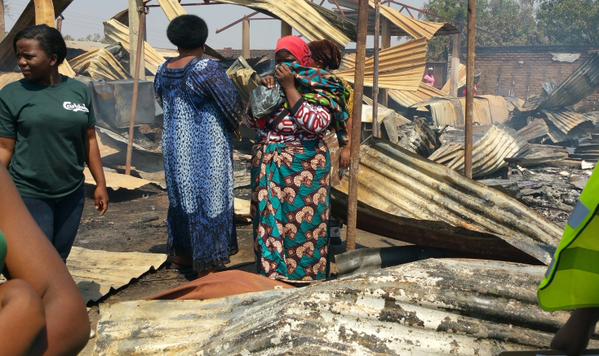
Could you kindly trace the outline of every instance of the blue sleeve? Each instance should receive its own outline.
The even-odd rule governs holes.
[[[239,122],[245,121],[245,115],[240,97],[235,86],[226,73],[219,62],[210,60],[204,69],[194,72],[191,76],[191,81],[194,89],[212,98],[228,123],[236,130]]]
[[[7,94],[5,90],[1,90],[0,93],[0,137],[7,138],[12,138],[16,139],[17,135],[17,118],[12,112],[8,103],[6,99]]]

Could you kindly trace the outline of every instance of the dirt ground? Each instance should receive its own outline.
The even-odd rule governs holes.
[[[86,203],[75,245],[89,249],[124,252],[167,253],[166,241],[167,237],[166,224],[168,201],[166,192],[155,186],[149,185],[135,191],[119,190],[109,192],[111,200],[109,210],[105,216],[101,216],[94,210],[93,193],[93,186],[86,186]],[[100,304],[144,299],[194,279],[196,275],[187,275],[175,270],[163,266],[155,271],[151,271],[122,288],[108,295],[98,302],[88,305],[90,319],[93,331],[99,319],[99,308]],[[249,272],[255,272],[251,224],[238,221],[237,226],[239,252],[231,258],[228,268],[242,269]],[[404,243],[360,231],[357,238],[358,246],[371,247],[387,247],[405,245]],[[91,355],[94,347],[93,337],[81,355]],[[247,191],[237,189],[236,196],[247,199]]]

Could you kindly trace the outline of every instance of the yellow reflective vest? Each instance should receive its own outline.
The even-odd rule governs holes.
[[[599,216],[597,212],[599,204],[599,171],[596,167],[589,181],[584,189],[574,210],[571,214],[560,244],[554,255],[553,260],[538,291],[538,297],[540,305],[545,311],[569,310],[595,307],[599,307]]]

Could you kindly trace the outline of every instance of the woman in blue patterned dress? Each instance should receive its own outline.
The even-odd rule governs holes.
[[[202,58],[208,31],[206,23],[199,17],[192,15],[183,15],[173,20],[168,26],[167,36],[172,43],[178,47],[179,56],[164,63],[157,73],[154,85],[157,98],[164,112],[163,153],[169,202],[168,219],[168,247],[172,264],[178,267],[193,267],[198,273],[220,268],[229,261],[229,257],[238,251],[234,218],[232,140],[237,127],[237,119],[243,111],[236,89],[218,62]]]

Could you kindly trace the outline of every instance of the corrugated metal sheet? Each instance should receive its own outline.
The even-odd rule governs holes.
[[[29,1],[27,5],[16,22],[13,26],[8,34],[4,37],[0,43],[0,68],[7,70],[13,70],[17,67],[16,58],[13,48],[13,41],[16,34],[20,31],[35,24],[46,24],[55,28],[55,14],[61,14],[73,0],[37,0],[35,1]],[[59,68],[60,73],[73,78],[75,74],[66,60]]]
[[[23,75],[19,72],[10,72],[6,73],[0,73],[0,89],[4,88],[7,85],[11,83],[19,80],[23,78]]]
[[[460,127],[464,127],[465,117],[465,97],[458,98],[452,97],[432,97],[434,98],[412,105],[416,107],[428,107],[431,112],[435,125],[439,127],[447,126]],[[496,124],[502,124],[508,121],[510,114],[509,110],[510,106],[504,97],[487,95],[485,96],[478,96],[474,97],[473,117],[474,124],[485,126]],[[394,95],[390,96],[394,99]]]
[[[464,64],[460,63],[458,67],[458,88],[462,87],[466,85],[466,67]],[[448,80],[444,85],[441,90],[445,95],[450,95],[450,81]],[[450,75],[450,73],[447,74]]]
[[[388,6],[381,5],[381,15],[397,26],[390,26],[390,36],[410,36],[414,38],[419,38],[423,37],[429,40],[436,35],[447,35],[459,32],[453,25],[445,23],[440,23],[418,20],[414,18],[406,16],[396,9]],[[353,25],[357,24],[358,17],[357,8],[357,2],[349,1],[344,1],[339,4],[346,9],[340,10],[335,8],[334,12],[339,16],[349,20]],[[370,3],[371,8],[368,12],[369,33],[372,35],[375,21],[374,2],[371,0]],[[334,4],[333,0],[328,2]]]
[[[443,92],[431,86],[429,86],[423,83],[421,83],[416,91],[406,90],[388,90],[388,94],[391,99],[399,104],[404,107],[408,108],[414,106],[415,104],[423,102],[431,99],[435,97],[442,97],[446,95]],[[426,108],[421,107],[417,109],[426,111]]]
[[[536,141],[548,135],[549,133],[549,128],[546,123],[543,119],[538,118],[533,120],[526,126],[519,130],[518,131],[518,135],[524,140],[528,142]]]
[[[453,26],[449,24],[418,20],[404,15],[399,11],[388,6],[380,5],[380,14],[415,39],[423,37],[430,41],[437,33],[437,32],[443,28],[445,33],[458,33],[458,30]],[[375,7],[374,1],[370,0],[369,4],[371,8]]]
[[[136,252],[111,252],[99,250],[92,250],[79,247],[73,247],[67,261],[67,266],[75,282],[83,295],[84,302],[95,301],[100,299],[111,291],[118,289],[128,284],[134,279],[138,278],[150,270],[159,268],[162,264],[166,262],[167,256],[164,254],[142,253]]]
[[[352,40],[339,29],[330,23],[316,10],[304,0],[260,0],[256,1],[244,0],[215,0],[215,2],[221,3],[238,5],[247,7],[270,14],[282,20],[290,25],[297,31],[310,41],[316,40],[327,39],[331,40],[343,47],[347,46]]]
[[[513,198],[467,178],[457,172],[437,163],[422,158],[390,143],[379,141],[371,147],[365,145],[361,148],[358,198],[361,203],[387,213],[403,217],[426,221],[439,221],[453,226],[494,235],[542,262],[547,263],[551,260],[551,250],[558,244],[562,230]],[[345,178],[337,189],[346,194],[349,182]]]
[[[543,110],[542,113],[546,116],[546,120],[549,130],[549,136],[554,143],[562,142],[568,139],[574,138],[580,135],[588,133],[594,126],[593,122],[584,114],[566,110],[558,111],[553,111]]]
[[[115,80],[128,79],[129,75],[128,72],[117,59],[113,56],[111,52],[104,48],[100,48],[83,54],[71,60],[71,64],[75,72],[80,75],[86,75],[90,77],[94,80]]]
[[[507,166],[506,159],[517,157],[525,151],[527,147],[527,142],[519,137],[515,131],[511,129],[492,126],[482,138],[474,143],[472,158],[473,158],[473,177],[478,178],[483,177],[491,174]],[[442,146],[429,157],[429,159],[436,162],[444,165],[459,172],[463,172],[464,168],[464,147],[462,143],[449,143]]]
[[[563,107],[573,105],[595,92],[599,86],[599,53],[592,53],[588,59],[565,80],[547,96],[527,101],[522,110],[526,112],[541,110],[551,110],[562,109]]]
[[[107,39],[115,43],[120,43],[126,51],[129,51],[130,46],[129,33],[128,27],[114,19],[104,22],[104,32]],[[158,67],[167,60],[148,43],[144,41],[145,68],[153,74],[157,73]]]
[[[381,88],[417,91],[420,86],[426,65],[427,45],[426,39],[422,38],[380,51],[379,84]],[[345,63],[348,68],[335,73],[340,77],[352,83],[354,80],[355,62],[353,57],[347,57]],[[365,60],[364,85],[369,86],[373,86],[374,60],[371,56]]]
[[[95,355],[141,354],[146,355],[241,355],[250,354],[273,355],[449,355],[497,355],[503,351],[542,348],[549,344],[554,333],[568,318],[567,312],[547,313],[538,308],[536,290],[546,268],[512,263],[451,259],[430,259],[301,288],[252,293],[225,298],[201,301],[133,301],[101,305],[97,331]],[[590,347],[596,347],[598,341],[592,341]]]

